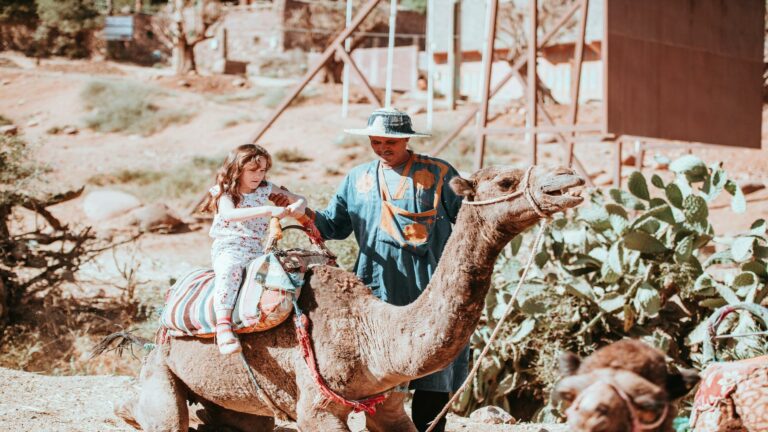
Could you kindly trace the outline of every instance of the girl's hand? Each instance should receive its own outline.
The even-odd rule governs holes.
[[[289,215],[289,212],[286,207],[282,207],[274,206],[270,211],[272,217],[280,218],[281,219]]]

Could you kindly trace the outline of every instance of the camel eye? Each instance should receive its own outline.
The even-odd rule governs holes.
[[[601,403],[600,405],[599,403],[595,409],[596,413],[600,415],[608,415],[610,411],[609,407],[606,405]]]
[[[497,184],[501,189],[505,189],[506,190],[510,189],[515,186],[516,186],[516,181],[513,179],[509,178],[505,178],[498,181]]]

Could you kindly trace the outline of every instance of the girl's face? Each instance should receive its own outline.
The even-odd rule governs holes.
[[[244,165],[239,181],[239,185],[240,193],[251,193],[256,190],[264,179],[267,171],[266,162],[263,158],[260,158],[255,161],[249,162]]]

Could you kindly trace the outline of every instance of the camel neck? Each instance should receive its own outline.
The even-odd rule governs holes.
[[[456,226],[446,245],[438,266],[427,288],[413,304],[390,311],[396,316],[389,322],[400,323],[401,331],[396,333],[391,345],[398,348],[391,352],[396,358],[391,359],[392,373],[412,378],[446,367],[467,343],[476,327],[483,310],[485,298],[490,286],[494,263],[503,248],[517,233],[504,233],[485,224],[476,209],[465,206],[459,213]]]

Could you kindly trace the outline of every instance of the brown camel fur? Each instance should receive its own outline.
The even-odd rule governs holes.
[[[661,420],[659,427],[642,430],[661,432],[673,431],[672,424],[677,412],[674,400],[685,395],[700,379],[695,371],[682,369],[678,372],[668,372],[664,354],[656,349],[636,340],[623,340],[601,348],[583,361],[573,354],[567,353],[561,357],[561,372],[565,377],[555,386],[555,398],[565,402],[571,406],[566,412],[570,429],[575,432],[632,432],[641,430],[634,427],[632,419],[633,414],[642,425],[649,425]],[[621,396],[626,395],[627,401]]]
[[[462,206],[452,235],[430,284],[416,302],[400,308],[379,300],[351,273],[338,268],[325,266],[316,267],[309,273],[298,304],[311,320],[311,335],[319,370],[330,388],[349,399],[360,399],[390,390],[399,385],[446,367],[467,343],[480,318],[495,262],[502,249],[514,236],[538,222],[540,218],[522,194],[502,202],[478,206]],[[206,408],[205,418],[216,425],[244,431],[272,431],[274,414],[258,397],[238,356],[221,356],[213,340],[196,338],[174,338],[168,344],[158,347],[149,354],[140,376],[141,394],[117,410],[120,416],[148,431],[186,431],[188,424],[187,401],[200,401]],[[290,320],[270,331],[241,335],[243,351],[259,385],[286,416],[296,421],[301,431],[349,431],[346,422],[350,409],[333,403],[324,403],[298,347],[293,324]],[[528,190],[541,210],[549,215],[578,205],[584,199],[567,191],[582,184],[583,180],[568,169],[549,170],[536,166],[531,173]],[[467,199],[478,201],[507,195],[521,188],[524,170],[494,167],[480,170],[469,179],[454,178],[451,187]],[[373,416],[367,416],[367,428],[372,431],[417,431],[403,409],[403,393],[393,393]]]

